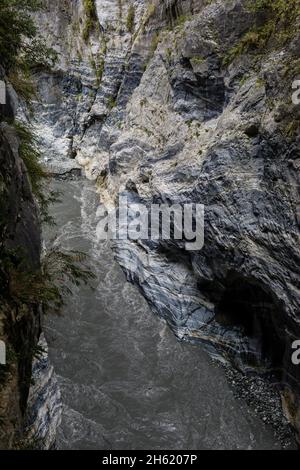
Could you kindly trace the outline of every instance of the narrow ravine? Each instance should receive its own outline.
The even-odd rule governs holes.
[[[56,181],[53,186],[62,193],[62,202],[52,208],[58,226],[44,234],[48,241],[58,232],[57,241],[64,247],[82,250],[89,254],[91,266],[97,275],[95,291],[82,287],[68,300],[62,316],[47,318],[45,324],[51,359],[58,375],[63,397],[63,421],[59,432],[58,447],[65,449],[268,449],[280,447],[273,434],[243,403],[235,400],[227,382],[223,369],[218,366],[198,347],[178,342],[162,320],[153,315],[137,289],[126,282],[124,275],[114,260],[112,251],[106,242],[97,243],[95,237],[96,215],[98,199],[92,184],[84,180]]]

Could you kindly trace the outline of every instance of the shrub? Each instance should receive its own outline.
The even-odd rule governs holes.
[[[35,37],[37,32],[34,22],[30,15],[32,11],[37,11],[41,6],[40,2],[36,0],[0,0],[0,61],[3,66],[7,70],[14,65],[18,54],[20,50],[25,43],[23,39],[31,40]]]
[[[103,57],[99,59],[98,66],[96,69],[96,75],[97,85],[99,86],[101,82],[103,76],[105,65],[105,58]]]
[[[160,41],[160,35],[157,31],[153,36],[151,41],[150,48],[150,54],[152,58],[157,48]]]
[[[28,71],[21,73],[17,69],[13,69],[9,72],[8,77],[10,82],[19,97],[23,99],[27,104],[30,108],[30,101],[36,94],[36,89],[34,84]]]
[[[95,22],[97,21],[97,14],[96,7],[94,1],[95,0],[84,0],[84,9],[86,18],[84,27],[83,32],[83,38],[85,42],[87,42],[89,38],[91,33],[95,26]]]
[[[129,32],[132,34],[134,32],[135,22],[135,11],[133,5],[130,5],[127,16],[126,24],[128,32]]]
[[[111,96],[108,99],[108,106],[109,110],[112,110],[115,106],[116,108],[117,102],[117,101],[115,97]]]
[[[272,41],[272,47],[283,46],[286,42],[292,38],[299,28],[296,27],[296,21],[300,16],[300,0],[251,0],[248,5],[248,10],[253,13],[264,13],[264,21],[262,26],[253,28],[245,34],[237,45],[229,51],[229,54],[225,57],[224,62],[226,64],[230,63],[234,58],[252,49],[260,51],[266,47]]]
[[[78,251],[61,251],[55,248],[52,248],[44,254],[41,269],[34,272],[29,272],[24,270],[24,261],[21,257],[5,267],[9,275],[9,298],[18,305],[37,306],[41,304],[45,313],[59,313],[64,305],[66,296],[72,294],[72,286],[78,286],[82,283],[88,286],[95,277],[91,270],[86,266],[87,255]]]
[[[29,100],[33,93],[34,89],[29,77],[31,68],[39,66],[47,66],[53,64],[57,57],[55,51],[47,46],[44,40],[37,37],[37,30],[32,17],[32,12],[36,12],[42,8],[42,2],[39,0],[0,0],[0,63],[5,69],[13,85],[22,98]]]
[[[44,223],[53,224],[53,220],[48,213],[49,205],[57,200],[58,194],[52,191],[47,190],[47,179],[48,175],[40,161],[41,155],[38,147],[38,143],[33,131],[29,126],[19,122],[15,122],[14,124],[19,140],[19,155],[24,162],[31,185],[33,194],[36,198],[40,208],[41,220]]]

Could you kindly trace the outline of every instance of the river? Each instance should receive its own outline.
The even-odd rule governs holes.
[[[237,401],[234,397],[221,366],[217,365],[200,347],[179,342],[169,330],[164,322],[153,314],[137,288],[127,283],[123,273],[115,261],[108,242],[97,242],[95,237],[96,215],[98,199],[91,182],[79,179],[67,181],[54,181],[53,186],[62,193],[62,202],[53,206],[52,213],[57,223],[55,228],[47,229],[44,235],[48,243],[52,243],[52,237],[57,233],[55,242],[66,248],[78,249],[89,254],[91,267],[97,275],[94,291],[87,287],[78,287],[67,301],[62,316],[48,316],[45,321],[45,328],[50,350],[50,356],[58,377],[63,397],[63,417],[58,438],[58,447],[62,449],[96,449],[100,450],[157,449],[199,450],[204,449],[271,449],[280,447],[271,430],[264,425],[243,402]]]

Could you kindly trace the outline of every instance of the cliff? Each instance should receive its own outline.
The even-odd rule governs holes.
[[[21,435],[31,377],[31,366],[33,351],[37,343],[40,332],[40,313],[38,309],[20,305],[11,298],[9,285],[12,280],[9,274],[10,267],[16,262],[18,250],[22,250],[22,256],[26,265],[31,269],[38,269],[40,261],[40,233],[38,213],[31,191],[24,164],[18,153],[19,142],[13,127],[2,120],[0,127],[0,171],[1,191],[0,240],[1,262],[0,267],[1,279],[0,338],[6,343],[7,353],[7,366],[1,368],[0,403],[1,424],[0,431],[0,448],[10,448]],[[10,89],[7,96],[8,101],[7,105],[1,105],[1,118],[14,116],[16,110],[12,108],[16,103],[12,90]],[[5,78],[2,72],[1,79]]]
[[[59,413],[57,402],[59,392],[53,370],[45,357],[46,351],[41,355],[45,345],[41,341],[41,307],[34,297],[30,280],[33,272],[40,271],[41,241],[40,215],[28,176],[28,172],[20,153],[20,140],[13,121],[18,109],[18,97],[1,68],[0,77],[6,84],[6,104],[0,105],[0,271],[0,339],[6,346],[6,364],[0,366],[0,449],[22,448],[29,446],[48,448],[54,445],[56,428],[59,421]],[[50,420],[47,425],[41,426],[46,417]],[[34,399],[31,398],[33,383],[34,385]]]
[[[138,285],[155,312],[164,317],[179,339],[203,343],[216,358],[233,364],[244,373],[271,374],[280,385],[285,411],[296,430],[300,431],[299,368],[291,363],[292,342],[300,337],[299,295],[299,106],[291,104],[292,83],[299,75],[299,4],[291,1],[289,11],[281,12],[279,2],[266,2],[262,10],[255,1],[250,12],[246,1],[216,1],[170,0],[147,2],[137,0],[57,1],[46,2],[47,11],[39,16],[38,21],[48,41],[60,54],[60,61],[54,70],[37,73],[36,78],[42,99],[35,107],[39,117],[36,128],[43,142],[47,161],[55,173],[57,160],[63,160],[66,173],[84,167],[87,176],[95,181],[104,202],[113,206],[119,193],[150,206],[152,202],[205,204],[205,245],[201,251],[187,252],[181,241],[117,242],[116,257],[130,280]]]

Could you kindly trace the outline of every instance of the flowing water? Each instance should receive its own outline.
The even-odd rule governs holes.
[[[63,247],[82,250],[89,254],[91,266],[97,275],[95,290],[80,286],[68,300],[62,316],[47,318],[45,327],[50,349],[50,356],[58,376],[63,398],[63,420],[59,433],[58,446],[64,449],[145,449],[176,449],[180,450],[211,449],[268,449],[280,447],[272,433],[245,405],[234,398],[225,377],[223,369],[215,364],[200,347],[180,343],[173,335],[162,320],[153,315],[137,288],[127,283],[124,275],[114,260],[112,252],[107,242],[97,243],[95,238],[96,214],[98,199],[92,184],[84,180],[54,182],[55,188],[62,192],[62,202],[52,208],[58,226],[44,234],[48,243],[60,243]],[[56,231],[58,235],[56,241],[51,240]]]

